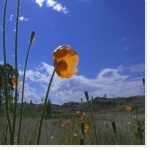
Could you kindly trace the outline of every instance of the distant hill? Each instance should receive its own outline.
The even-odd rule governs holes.
[[[125,106],[130,105],[133,109],[137,109],[135,107],[139,108],[139,112],[140,111],[143,113],[145,113],[145,96],[133,96],[129,97],[126,97],[110,98],[96,97],[91,100],[90,101],[90,106],[95,114],[103,110],[112,110],[120,109],[124,110],[125,108]],[[83,103],[75,102],[70,102],[66,103],[62,104],[64,105],[59,106],[57,110],[61,112],[59,113],[69,113],[74,112],[78,110],[86,112],[88,111],[87,102],[81,102]],[[55,109],[55,105],[53,108]]]
[[[90,101],[90,105],[92,108],[93,112],[98,112],[102,110],[114,110],[119,108],[120,109],[124,110],[125,106],[128,105],[132,106],[134,110],[135,105],[141,109],[141,111],[145,112],[145,96],[132,96],[130,97],[126,97],[110,98],[96,97],[91,100]],[[86,112],[88,111],[87,102],[75,102],[71,101],[67,103],[65,103],[62,105],[60,105],[52,104],[52,113],[56,113],[60,114],[65,113],[70,113],[74,112],[78,110]],[[39,104],[33,104],[33,107],[37,107],[39,108],[43,105]],[[26,107],[29,107],[30,104],[26,104]]]
[[[124,97],[112,98],[96,97],[91,100],[90,101],[90,107],[92,108],[93,112],[93,113],[97,113],[103,110],[114,111],[117,109],[124,110],[125,106],[129,105],[130,106],[134,109],[138,108],[140,113],[145,113],[145,96],[132,96],[130,97]],[[73,113],[77,111],[78,110],[85,112],[87,112],[88,111],[87,102],[75,102],[71,101],[67,103],[65,103],[61,105],[52,104],[52,113],[55,114],[60,114]],[[26,103],[26,101],[23,105],[23,108],[26,109],[36,109],[39,111],[43,110],[42,109],[42,104]],[[22,106],[21,105],[19,102],[17,105],[17,109],[18,109]]]

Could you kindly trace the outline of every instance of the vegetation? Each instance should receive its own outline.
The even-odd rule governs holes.
[[[116,98],[116,105],[114,108],[113,102],[115,99],[107,98],[108,99],[97,97],[90,100],[91,111],[95,125],[96,133],[98,141],[98,145],[141,145],[145,145],[145,105],[144,96],[135,96],[137,97]],[[97,142],[95,137],[94,128],[88,108],[88,102],[70,102],[62,105],[51,104],[51,116],[50,118],[44,115],[43,126],[42,125],[40,144],[45,145],[50,144],[62,145],[78,145],[82,144],[89,145],[97,145]],[[27,144],[36,145],[37,140],[38,126],[43,104],[39,104],[29,103],[24,102],[23,107],[23,115],[21,135],[20,144]],[[1,113],[0,131],[0,140],[1,144],[9,144],[9,135],[7,123],[4,113]],[[19,111],[20,105],[18,103],[17,110],[16,132],[18,131],[20,110]],[[132,109],[128,111],[126,110],[126,106],[130,106]],[[15,144],[17,144],[17,135],[15,135]],[[119,102],[122,101],[122,103]]]
[[[3,110],[4,105],[3,103],[5,102],[5,98],[4,94],[5,96],[4,89],[4,79],[5,81],[4,71],[5,69],[3,68],[6,68],[7,72],[6,76],[7,84],[8,102],[9,102],[9,111],[13,101],[13,97],[12,95],[14,91],[14,85],[12,81],[14,78],[15,74],[15,70],[10,64],[6,64],[5,66],[2,64],[0,64],[0,110],[3,111],[2,108]]]

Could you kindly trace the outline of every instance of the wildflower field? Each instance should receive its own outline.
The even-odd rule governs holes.
[[[43,124],[41,131],[40,145],[83,145],[81,144],[90,145],[145,145],[145,96],[136,96],[138,97],[120,98],[113,99],[97,98],[93,98],[90,102],[90,109],[91,109],[95,126],[93,126],[92,120],[88,108],[88,102],[80,102],[78,103],[72,102],[64,104],[58,107],[57,105],[52,105],[51,113],[52,111],[51,117],[44,117]],[[37,145],[37,140],[38,130],[40,119],[40,114],[36,105],[34,107],[29,105],[29,109],[27,110],[23,108],[24,112],[23,114],[21,136],[19,144],[24,145]],[[7,122],[6,118],[1,114],[0,131],[0,140],[1,144],[10,144],[9,133]],[[18,109],[16,121],[16,134],[14,140],[14,144],[17,144],[17,134],[19,127],[19,109]],[[115,101],[115,107],[113,102]],[[95,128],[96,130],[96,136],[95,133]]]
[[[3,64],[0,64],[0,144],[3,145],[145,145],[145,96],[118,97],[116,98],[106,98],[106,93],[104,97],[92,97],[85,89],[84,94],[85,98],[81,97],[81,102],[73,102],[72,100],[68,103],[61,105],[55,105],[49,98],[50,90],[53,80],[55,74],[63,80],[73,77],[78,71],[78,66],[80,57],[74,49],[69,45],[58,46],[52,53],[53,65],[53,71],[49,79],[46,92],[40,104],[36,103],[27,103],[24,99],[25,96],[26,72],[28,65],[28,59],[32,45],[35,40],[36,31],[31,31],[28,47],[26,54],[22,81],[19,81],[18,60],[19,57],[18,52],[18,37],[19,23],[18,21],[20,9],[20,0],[17,0],[17,2],[15,32],[15,39],[14,44],[15,48],[14,55],[14,67],[8,63],[8,57],[6,40],[7,38],[6,17],[8,2],[8,0],[4,0],[4,5],[2,25],[3,60]],[[145,78],[143,78],[143,84],[145,87]],[[21,92],[20,94],[18,89],[20,85]]]

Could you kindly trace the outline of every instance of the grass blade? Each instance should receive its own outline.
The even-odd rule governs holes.
[[[9,113],[8,102],[8,94],[7,90],[8,92],[8,86],[7,75],[6,62],[7,64],[6,53],[6,35],[5,30],[6,30],[5,28],[6,24],[5,26],[6,22],[6,12],[7,8],[8,0],[5,0],[4,6],[3,21],[3,28],[2,30],[3,36],[2,40],[3,38],[3,51],[4,55],[3,53],[4,57],[4,88],[5,100],[6,110],[6,114],[8,125],[9,130],[10,134],[10,140],[12,136],[12,131],[11,126]]]
[[[89,92],[85,91],[85,96],[87,100],[88,104],[88,110],[89,110],[92,121],[94,129],[94,132],[96,140],[96,144],[98,145],[98,140],[97,136],[96,129],[93,116],[91,111],[89,99],[88,93]]]
[[[15,42],[15,71],[16,83],[18,83],[18,57],[17,53],[18,47],[18,29],[19,15],[20,1],[21,0],[18,0],[17,6],[16,19],[16,27]],[[15,131],[16,117],[17,102],[18,94],[18,84],[15,84],[15,98],[14,111],[13,126],[12,135],[11,144],[14,144],[14,139]]]
[[[116,136],[117,134],[116,129],[116,125],[115,121],[111,123],[112,125],[113,130]]]
[[[46,96],[44,101],[44,105],[42,111],[40,122],[39,130],[38,134],[37,145],[39,145],[40,141],[41,131],[43,120],[45,110],[48,97],[51,85],[55,72],[57,68],[60,64],[61,63],[58,63],[55,68],[50,79],[50,81],[47,89]]]
[[[28,59],[29,54],[31,45],[33,41],[35,34],[35,33],[33,30],[31,33],[29,45],[26,57],[24,69],[23,79],[22,92],[21,104],[21,108],[20,113],[21,111],[20,117],[19,128],[18,137],[17,144],[21,143],[20,142],[20,136],[21,130],[22,116],[23,103],[24,95],[24,87],[25,81],[26,71]]]

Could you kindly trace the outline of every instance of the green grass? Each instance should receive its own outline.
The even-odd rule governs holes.
[[[112,110],[101,110],[101,112],[93,113],[93,117],[94,119],[96,132],[99,145],[145,145],[145,128],[144,124],[142,125],[143,118],[145,117],[145,113],[138,113],[134,110],[130,112],[127,112],[123,109],[119,111],[115,110],[117,109]],[[43,119],[43,125],[41,131],[40,145],[80,145],[80,139],[83,139],[83,135],[81,129],[81,121],[89,125],[89,130],[85,134],[85,138],[84,145],[95,145],[98,143],[95,139],[95,135],[92,122],[90,115],[87,110],[83,118],[81,114],[76,115],[75,112],[67,114],[52,114],[52,119]],[[23,117],[22,122],[22,128],[21,133],[20,144],[30,145],[28,144],[36,145],[39,125],[40,119],[39,121],[39,116],[35,114],[39,112],[35,111],[29,113],[34,115]],[[7,139],[6,136],[6,128],[7,122],[5,117],[1,117],[0,128],[1,131],[0,136],[0,144],[10,144],[9,137],[9,133],[7,130]],[[19,117],[16,120],[16,130],[18,130],[19,124]],[[14,144],[16,144],[17,139],[17,135],[15,135],[15,139]],[[78,133],[76,137],[74,137],[74,133]],[[115,121],[115,128],[114,127],[114,123]],[[136,115],[138,117],[135,119]],[[63,127],[60,125],[64,125]],[[137,128],[140,127],[140,129]],[[114,130],[115,129],[115,133]]]

